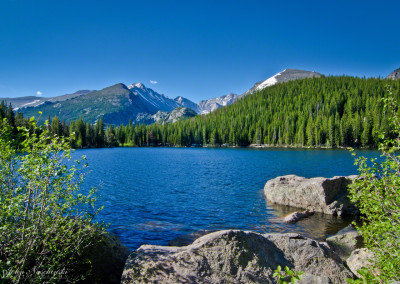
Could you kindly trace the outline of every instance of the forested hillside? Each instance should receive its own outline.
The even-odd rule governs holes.
[[[388,133],[389,129],[386,116],[382,109],[380,98],[384,97],[390,85],[395,99],[399,100],[399,81],[391,80],[355,78],[351,77],[324,77],[318,78],[298,80],[280,84],[266,88],[260,92],[244,97],[236,103],[204,116],[200,116],[173,124],[161,125],[152,125],[145,128],[129,126],[120,128],[118,132],[124,133],[122,142],[137,145],[150,144],[157,145],[177,145],[188,146],[193,144],[212,145],[219,145],[223,144],[245,146],[254,143],[281,146],[285,145],[298,146],[373,146],[377,144],[379,130]]]
[[[336,147],[341,146],[368,147],[377,145],[380,132],[389,133],[390,129],[380,99],[385,96],[390,88],[395,99],[399,100],[400,80],[369,78],[342,77],[325,77],[299,80],[283,83],[268,87],[261,91],[244,97],[232,105],[217,110],[212,113],[168,124],[138,125],[131,123],[115,127],[111,125],[107,127],[101,119],[94,125],[80,119],[67,125],[55,116],[48,126],[54,134],[63,135],[74,134],[74,147],[135,146],[176,146],[209,145],[246,146],[252,144],[266,144],[271,146],[318,147]],[[23,121],[21,115],[17,115],[17,121]]]

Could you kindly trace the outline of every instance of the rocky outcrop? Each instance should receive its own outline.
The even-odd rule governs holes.
[[[292,175],[286,175],[270,180],[265,184],[264,191],[266,198],[273,203],[307,209],[311,211],[320,212],[327,214],[339,215],[339,216],[347,214],[356,214],[357,212],[356,208],[351,203],[347,196],[347,187],[357,176],[340,177],[326,178],[320,177],[308,179]]]
[[[365,248],[361,248],[363,249],[357,249],[353,251],[351,255],[346,261],[346,263],[349,268],[357,277],[361,276],[357,271],[363,267],[369,267],[371,263],[370,260],[372,260],[374,257],[373,253],[367,249]]]
[[[99,241],[96,242],[96,245],[86,252],[84,257],[87,257],[91,262],[93,266],[93,270],[90,276],[83,283],[120,283],[124,265],[130,253],[130,250],[122,244],[118,237],[111,233],[106,233],[101,235]]]
[[[286,223],[295,223],[302,219],[306,218],[314,214],[314,212],[312,211],[306,210],[302,212],[295,212],[290,214],[285,217],[284,217],[283,221]]]
[[[215,110],[231,104],[237,100],[238,96],[238,95],[230,93],[230,94],[216,98],[211,99],[207,100],[201,100],[198,104],[201,114],[206,114],[215,111]]]
[[[333,250],[337,252],[340,257],[344,260],[346,260],[354,250],[361,248],[363,245],[363,241],[361,236],[357,230],[351,225],[339,231],[337,234],[327,238],[326,241]]]
[[[400,79],[400,68],[397,69],[390,73],[387,77],[387,79]]]
[[[287,266],[293,270],[305,272],[302,280],[298,283],[345,283],[347,278],[352,276],[340,260],[325,243],[320,243],[314,240],[303,237],[297,234],[261,234],[236,230],[226,230],[208,234],[196,240],[193,244],[182,247],[169,247],[149,245],[143,245],[135,252],[131,254],[126,262],[122,278],[122,283],[276,283],[276,279],[272,277],[273,271],[278,265]]]

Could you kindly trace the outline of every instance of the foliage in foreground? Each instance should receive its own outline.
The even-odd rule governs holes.
[[[383,281],[396,280],[400,280],[400,156],[398,151],[400,150],[400,114],[398,105],[391,97],[384,99],[385,111],[390,118],[389,122],[392,129],[392,139],[387,136],[382,136],[384,142],[380,144],[379,148],[382,152],[383,161],[379,162],[376,158],[369,161],[364,157],[360,157],[355,161],[358,166],[361,178],[356,180],[350,187],[350,196],[352,201],[356,203],[363,217],[363,224],[357,228],[365,240],[365,246],[375,254],[376,259],[370,269],[370,274],[379,271],[379,276]]]
[[[91,264],[84,256],[85,252],[104,231],[103,227],[91,222],[99,210],[94,210],[95,190],[91,190],[88,194],[80,194],[80,188],[84,175],[83,166],[67,166],[70,155],[70,147],[67,139],[53,136],[46,129],[40,133],[29,134],[28,130],[22,128],[18,129],[18,133],[24,135],[17,147],[11,138],[15,133],[8,122],[4,119],[1,124],[0,135],[0,266],[2,281],[21,283],[32,283],[55,282],[67,283],[82,279],[90,272]],[[32,120],[33,129],[37,128]]]
[[[287,266],[286,265],[282,271],[282,269],[280,265],[278,265],[273,275],[277,280],[279,284],[283,284],[296,283],[299,279],[300,281],[302,277],[301,275],[305,273],[301,271],[295,272],[292,270]],[[286,281],[288,278],[290,282]]]

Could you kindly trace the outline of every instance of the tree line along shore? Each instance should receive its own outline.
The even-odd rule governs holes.
[[[354,147],[376,148],[380,140],[380,134],[389,134],[388,115],[384,112],[382,101],[389,87],[395,100],[399,98],[400,80],[372,78],[337,77],[333,76],[292,81],[275,85],[253,94],[242,97],[235,103],[206,115],[200,115],[173,123],[143,125],[130,121],[128,125],[105,125],[101,118],[94,124],[86,122],[80,118],[68,124],[56,116],[52,118],[38,113],[37,121],[40,125],[47,119],[46,129],[59,136],[72,137],[72,148],[134,146],[173,146],[178,147],[203,146],[213,146],[238,147],[249,146],[327,148]],[[18,132],[18,126],[29,127],[29,118],[24,118],[21,113],[13,111],[12,106],[2,101],[0,107],[0,120],[5,117],[15,130],[15,136]]]

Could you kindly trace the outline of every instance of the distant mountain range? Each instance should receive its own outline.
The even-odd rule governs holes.
[[[82,117],[84,121],[95,123],[99,118],[103,118],[104,123],[117,125],[120,124],[127,124],[130,120],[135,123],[143,123],[148,124],[156,122],[163,123],[174,122],[181,119],[199,114],[205,114],[232,103],[238,96],[234,94],[230,94],[217,98],[201,101],[198,105],[186,98],[180,96],[172,99],[155,91],[141,83],[135,83],[128,86],[121,83],[97,91],[83,90],[70,94],[49,98],[33,96],[14,98],[0,98],[0,99],[12,104],[14,110],[23,113],[24,117],[38,116],[39,111],[42,111],[43,120],[56,115],[62,120],[68,123]]]
[[[197,114],[206,114],[231,104],[242,97],[276,84],[299,79],[318,77],[323,75],[313,71],[307,71],[295,69],[286,69],[263,81],[257,83],[251,88],[240,96],[232,93],[216,98],[201,101],[197,104],[181,96],[172,99],[149,88],[140,83],[135,83],[128,86],[121,83],[96,91],[92,90],[81,90],[74,93],[50,98],[33,96],[14,98],[0,98],[0,99],[12,104],[13,108],[19,112],[23,113],[25,117],[37,116],[40,110],[43,114],[43,120],[56,115],[62,120],[68,123],[80,118],[88,122],[95,123],[99,118],[103,118],[104,123],[117,125],[120,124],[126,124],[130,121],[137,123],[143,123],[148,124],[156,122],[163,123],[174,122],[181,119],[194,116]],[[391,73],[387,78],[395,79],[400,78],[400,68]]]
[[[80,118],[88,122],[95,123],[99,118],[103,118],[105,124],[127,124],[130,120],[135,123],[143,123],[147,124],[157,122],[174,122],[181,119],[199,114],[207,113],[221,107],[232,103],[237,95],[230,94],[226,96],[209,100],[201,101],[201,104],[197,104],[181,96],[172,99],[155,91],[141,83],[137,83],[127,86],[121,83],[97,91],[83,90],[70,94],[49,98],[33,96],[16,98],[0,98],[0,99],[12,104],[14,110],[23,113],[24,117],[38,116],[39,111],[42,111],[43,120],[56,115],[62,120],[68,123]]]

